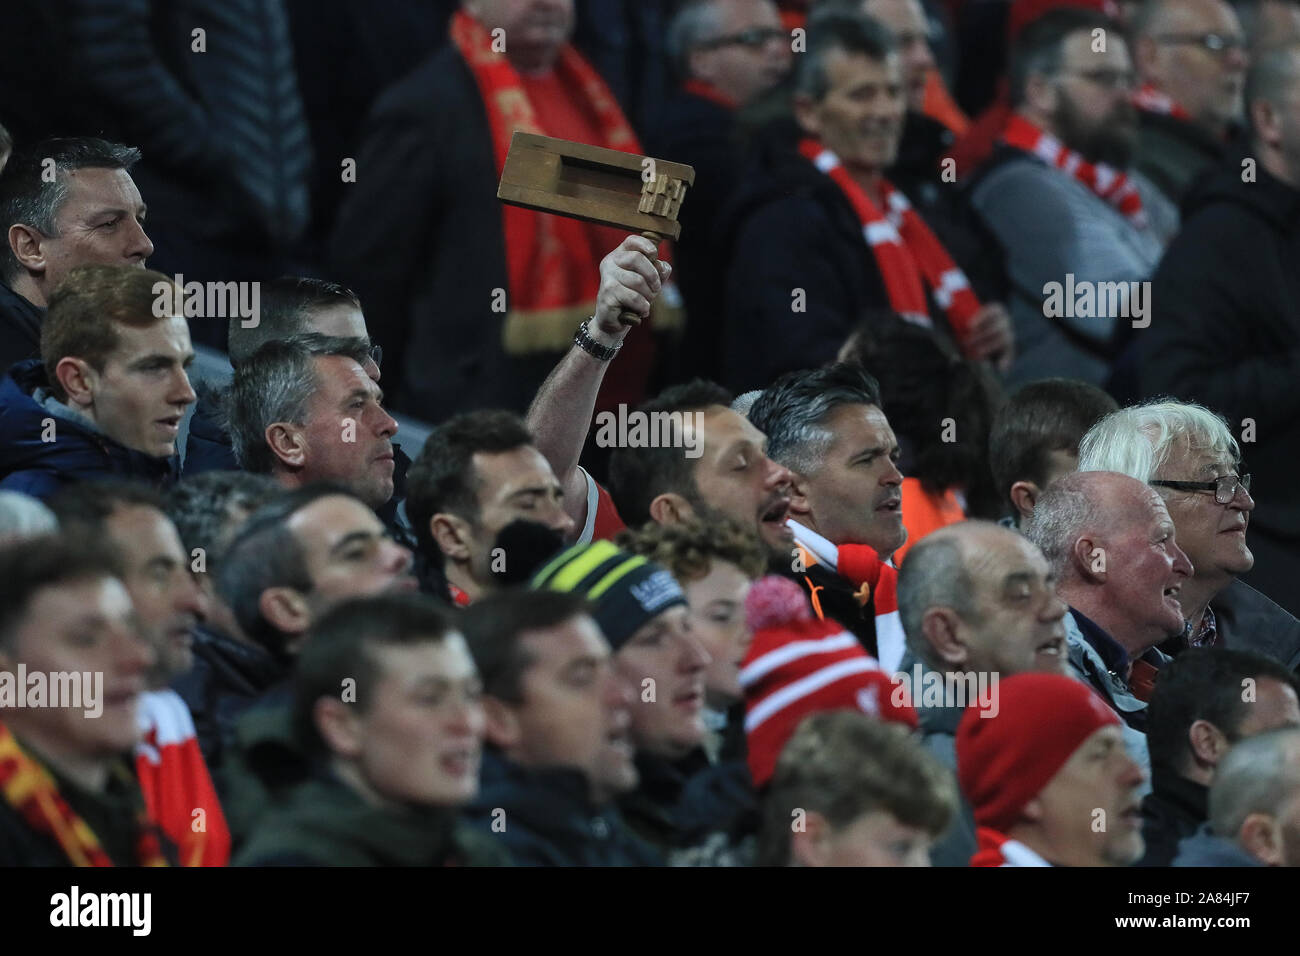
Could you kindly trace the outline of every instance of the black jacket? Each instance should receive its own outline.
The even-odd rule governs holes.
[[[1176,205],[1180,205],[1198,180],[1221,163],[1228,151],[1225,141],[1213,136],[1194,123],[1165,114],[1144,110],[1139,112],[1139,130],[1133,165]]]
[[[872,310],[891,310],[883,278],[864,236],[860,220],[839,187],[797,152],[798,132],[780,120],[756,137],[737,190],[716,232],[720,248],[731,249],[726,275],[723,383],[736,392],[764,387],[782,373],[822,365],[833,359],[848,336]],[[940,331],[951,332],[941,313],[931,300],[930,313]]]
[[[359,292],[373,340],[404,346],[397,361],[385,364],[384,387],[394,408],[436,422],[465,410],[487,407],[525,408],[540,381],[524,382],[508,373],[502,342],[504,314],[492,310],[494,288],[508,288],[507,265],[491,133],[481,95],[471,72],[455,47],[448,45],[379,97],[367,123],[357,158],[357,182],[347,185],[332,237],[331,257],[338,275]]]
[[[619,807],[630,828],[642,839],[659,851],[671,863],[674,857],[689,859],[692,853],[720,842],[737,846],[757,829],[758,804],[747,766],[743,760],[710,764],[702,747],[674,762],[642,752],[635,759],[641,782],[637,789],[619,799]],[[719,854],[724,852],[713,846],[709,852]]]
[[[1137,865],[1152,867],[1170,866],[1177,855],[1179,842],[1193,835],[1208,819],[1208,787],[1186,779],[1161,768],[1154,768],[1152,780],[1152,791],[1142,801],[1142,831],[1146,849]]]
[[[1276,661],[1294,671],[1300,670],[1300,621],[1265,595],[1238,578],[1210,602],[1219,638],[1217,644],[1224,647],[1259,654]],[[1161,645],[1161,651],[1175,656],[1186,648],[1186,637],[1181,635]]]
[[[1255,182],[1243,182],[1240,164],[1226,166],[1189,197],[1184,207],[1182,229],[1169,247],[1151,282],[1151,326],[1136,335],[1142,355],[1142,392],[1202,403],[1225,415],[1234,433],[1243,440],[1243,451],[1261,497],[1251,517],[1251,536],[1263,535],[1290,543],[1292,554],[1274,574],[1293,581],[1300,571],[1300,494],[1295,491],[1294,453],[1300,442],[1300,274],[1300,191],[1277,180],[1259,164]],[[1286,602],[1269,588],[1256,583],[1275,600]]]
[[[680,289],[687,315],[687,335],[690,347],[674,351],[678,367],[672,371],[684,380],[698,376],[716,380],[722,363],[725,270],[727,265],[727,248],[716,240],[713,232],[736,185],[736,170],[743,164],[743,153],[737,140],[734,111],[708,98],[681,91],[664,106],[662,126],[647,137],[646,148],[650,155],[693,166],[696,177],[680,210],[681,235],[674,247],[674,279]]]
[[[40,333],[45,311],[11,289],[0,281],[0,364],[0,368],[7,369],[16,363],[40,357]]]
[[[874,589],[866,604],[861,603],[856,595],[860,590],[859,586],[821,564],[812,565],[803,571],[796,572],[786,564],[769,567],[769,572],[780,574],[794,581],[811,597],[814,589],[824,617],[833,620],[856,636],[868,654],[875,658],[879,656],[875,623]]]
[[[41,361],[33,360],[15,365],[0,383],[0,489],[17,491],[42,499],[51,498],[63,485],[77,481],[112,478],[137,480],[155,487],[165,487],[175,482],[179,474],[179,456],[157,458],[125,447],[78,418],[65,417],[52,411],[32,397],[36,389],[48,386]]]
[[[287,678],[287,666],[261,647],[200,626],[194,632],[192,668],[174,681],[172,686],[185,702],[193,716],[198,742],[208,767],[214,774],[220,769],[226,748],[234,741],[237,721],[263,694]]]
[[[524,768],[489,750],[483,753],[479,796],[465,814],[466,826],[483,837],[498,839],[518,866],[659,866],[663,862],[656,852],[629,831],[615,805],[595,807],[588,797],[588,781],[580,771],[561,768],[539,769]]]

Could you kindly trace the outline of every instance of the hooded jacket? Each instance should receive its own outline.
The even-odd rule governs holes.
[[[509,866],[510,858],[499,842],[459,824],[454,811],[438,807],[378,807],[371,804],[330,774],[316,775],[293,789],[282,807],[264,817],[235,861],[236,866]]]
[[[657,853],[630,832],[614,804],[598,807],[589,800],[587,779],[580,771],[564,768],[524,768],[489,749],[483,755],[479,796],[465,814],[466,825],[481,837],[495,839],[507,850],[514,864],[522,866],[657,866],[663,863]]]
[[[113,478],[138,480],[155,487],[165,487],[175,482],[179,475],[179,456],[160,458],[129,449],[104,434],[89,419],[49,396],[47,380],[40,359],[15,364],[0,383],[0,488],[47,500],[65,484],[77,481]]]

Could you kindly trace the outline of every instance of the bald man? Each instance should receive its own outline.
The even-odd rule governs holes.
[[[1038,548],[1021,535],[990,522],[967,521],[943,527],[919,541],[899,572],[898,601],[908,649],[899,677],[907,681],[926,747],[950,768],[956,768],[955,735],[965,707],[981,703],[971,697],[970,688],[996,688],[998,681],[1025,672],[1067,673],[1067,648],[1064,624],[1066,605],[1055,592],[1055,574]],[[931,861],[936,866],[966,866],[976,847],[974,823],[969,806],[964,802],[945,835],[931,848]],[[946,689],[941,699],[928,689],[941,684]]]
[[[1133,23],[1135,65],[1141,85],[1136,101],[1140,109],[1140,128],[1135,157],[1137,167],[1176,205],[1181,203],[1192,181],[1224,159],[1227,136],[1244,122],[1243,97],[1248,59],[1245,34],[1233,9],[1225,0],[1146,0]]]
[[[1175,526],[1161,497],[1146,484],[1115,472],[1075,472],[1056,481],[1043,493],[1024,531],[1040,547],[1057,576],[1057,594],[1071,607],[1066,622],[1070,669],[1096,689],[1126,724],[1125,742],[1145,771],[1150,771],[1145,742],[1146,710],[1156,673],[1169,659],[1155,646],[1184,629],[1179,593],[1194,568],[1175,540]]]

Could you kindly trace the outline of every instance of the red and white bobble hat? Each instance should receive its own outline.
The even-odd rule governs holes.
[[[754,583],[746,602],[747,621],[754,637],[740,669],[739,682],[745,693],[748,760],[754,785],[761,788],[772,777],[780,752],[805,717],[818,712],[839,709],[856,709],[875,717],[903,722],[915,729],[918,723],[914,710],[905,703],[895,684],[874,658],[867,654],[855,636],[833,620],[815,620],[803,590],[794,582],[780,576],[767,576]]]

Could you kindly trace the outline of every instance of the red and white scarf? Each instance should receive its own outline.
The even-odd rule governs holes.
[[[1144,84],[1133,95],[1133,103],[1137,108],[1147,112],[1171,116],[1177,119],[1190,120],[1191,116],[1183,107],[1166,94],[1158,90],[1150,84]]]
[[[888,211],[882,212],[842,164],[836,155],[815,139],[805,138],[799,143],[799,152],[836,183],[857,213],[866,239],[882,275],[892,309],[907,320],[928,327],[932,325],[925,290],[929,288],[959,342],[967,340],[971,322],[981,306],[964,273],[953,261],[944,247],[901,192],[882,178],[881,189]]]
[[[970,867],[1051,867],[1050,863],[1029,847],[987,827],[976,827],[977,849],[970,862]]]
[[[836,546],[824,537],[790,518],[787,523],[793,534],[805,567],[822,564],[859,587],[858,600],[863,605],[874,598],[873,604],[877,655],[881,668],[890,674],[897,671],[906,650],[905,639],[898,608],[897,591],[898,570],[890,562],[881,560],[877,552],[869,546],[847,544]],[[808,581],[813,609],[819,619],[826,620],[812,583]]]
[[[149,815],[176,845],[182,866],[226,866],[230,856],[231,836],[208,769],[198,744],[192,717],[187,706],[175,691],[167,689],[142,694],[136,718],[142,735],[134,753],[137,775]]]
[[[1126,174],[1104,163],[1092,164],[1076,152],[1067,148],[1058,140],[1019,114],[1012,113],[1002,134],[1002,141],[1010,146],[1035,155],[1049,165],[1065,172],[1124,215],[1136,229],[1146,229],[1147,221],[1140,195],[1134,183]]]

